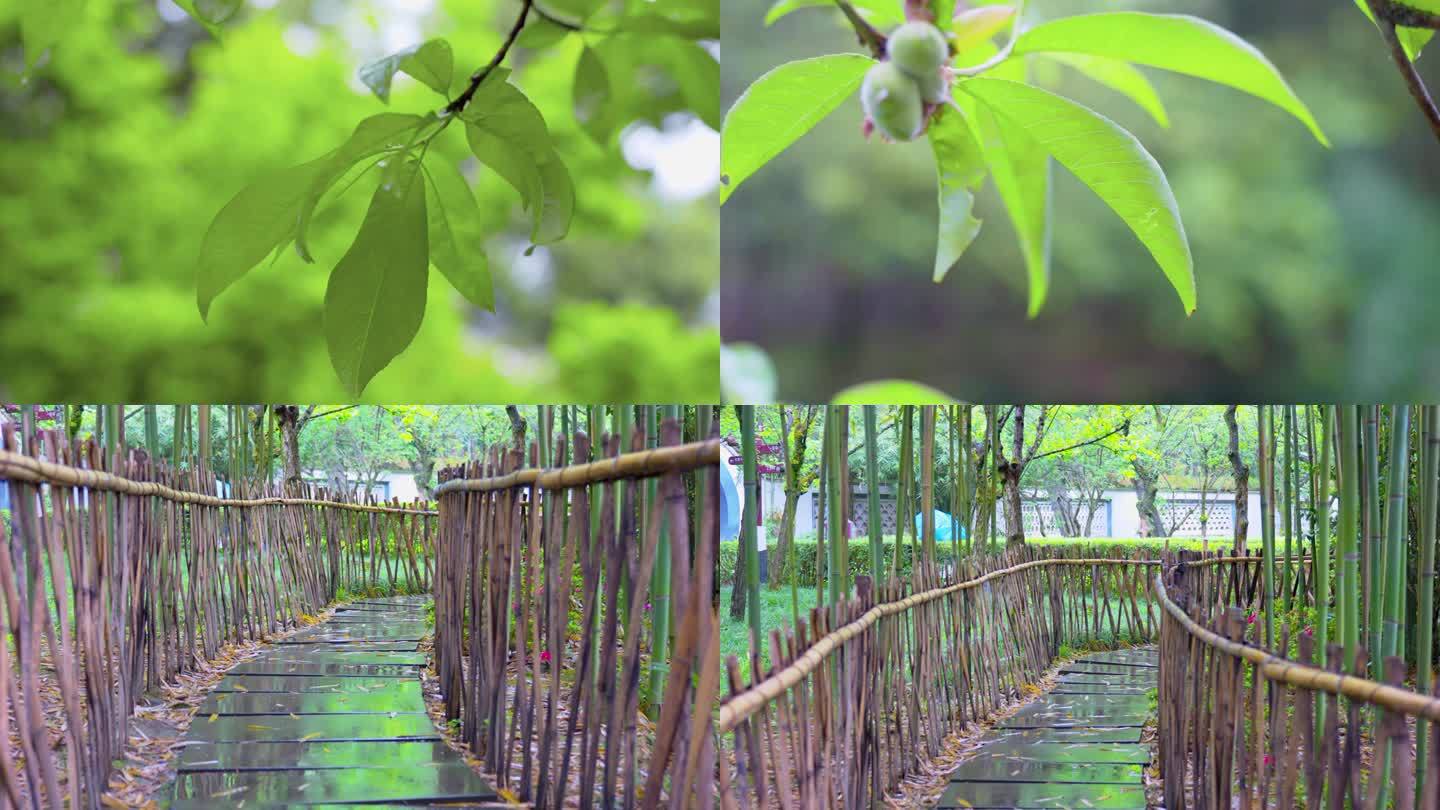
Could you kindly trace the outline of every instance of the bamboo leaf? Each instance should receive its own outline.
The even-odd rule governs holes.
[[[722,204],[746,179],[816,125],[857,90],[865,73],[874,63],[870,58],[856,54],[835,54],[783,64],[762,76],[744,92],[727,113],[722,125],[721,184]]]
[[[1111,58],[1177,72],[1227,85],[1272,103],[1299,119],[1323,145],[1330,145],[1313,116],[1278,71],[1260,51],[1230,31],[1196,17],[1135,12],[1108,12],[1060,18],[1025,31],[1016,42],[1015,53],[1071,52]]]
[[[1187,313],[1193,312],[1196,302],[1193,262],[1176,201],[1160,166],[1133,135],[1102,116],[1078,104],[1038,88],[1007,80],[978,78],[960,84],[961,90],[985,104],[998,117],[1018,126],[1057,161],[1093,190],[1122,218],[1151,253],[1176,290]]]

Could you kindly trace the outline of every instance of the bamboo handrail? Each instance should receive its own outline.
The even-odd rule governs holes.
[[[506,475],[475,479],[453,479],[442,483],[433,491],[436,497],[455,492],[484,492],[531,485],[553,490],[570,488],[634,477],[648,477],[670,472],[685,472],[720,463],[720,439],[708,440],[627,453],[591,462],[551,469],[533,468],[519,470]]]
[[[174,502],[207,506],[250,507],[277,505],[297,505],[333,507],[350,511],[393,514],[438,515],[437,511],[307,498],[269,497],[248,499],[223,497],[176,489],[157,482],[137,481],[111,473],[49,462],[9,450],[0,450],[0,478],[69,487],[86,488],[132,495],[151,496]]]
[[[1290,686],[1337,695],[1395,711],[1440,721],[1440,700],[1417,693],[1362,678],[1340,674],[1297,663],[1275,655],[1269,651],[1228,639],[1202,626],[1191,618],[1170,599],[1161,577],[1157,576],[1153,583],[1160,606],[1191,635],[1212,648],[1250,662],[1267,680],[1280,682]]]

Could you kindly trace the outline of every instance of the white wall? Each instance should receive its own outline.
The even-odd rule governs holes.
[[[1108,537],[1140,537],[1140,517],[1136,507],[1137,499],[1133,490],[1129,489],[1107,490],[1104,497],[1110,501],[1110,516],[1111,530]],[[1233,537],[1233,532],[1227,517],[1233,503],[1233,493],[1227,492],[1207,493],[1207,510],[1211,516],[1207,528],[1209,537]],[[777,514],[783,507],[784,500],[783,485],[779,477],[762,477],[762,515]],[[797,509],[796,534],[812,534],[816,529],[812,514],[817,491],[813,489],[801,496]],[[1258,491],[1251,490],[1248,501],[1249,537],[1258,538],[1261,512]],[[1161,492],[1161,500],[1199,500],[1199,491],[1189,492]],[[1277,516],[1277,531],[1283,531],[1283,519]],[[1198,537],[1198,531],[1182,533]],[[1225,519],[1221,518],[1222,509],[1227,511]],[[1097,523],[1104,519],[1098,514]]]

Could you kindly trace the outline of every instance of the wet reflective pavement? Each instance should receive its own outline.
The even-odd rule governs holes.
[[[1142,773],[1150,758],[1148,747],[1140,743],[1141,731],[1152,710],[1150,692],[1157,684],[1158,654],[1153,647],[1089,654],[1061,667],[1057,687],[995,726],[983,739],[975,757],[956,768],[937,808],[1048,810],[1052,808],[1083,808],[1087,810],[1143,810],[1146,806]]]
[[[444,743],[425,711],[419,673],[425,661],[416,644],[425,632],[426,596],[359,600],[337,611],[334,619],[299,632],[231,670],[202,705],[178,754],[172,808],[376,807],[393,806],[487,806],[498,798],[491,786]]]

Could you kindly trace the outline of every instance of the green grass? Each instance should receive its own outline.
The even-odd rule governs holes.
[[[742,679],[748,679],[750,670],[749,655],[749,625],[746,619],[731,619],[729,611],[732,587],[726,586],[721,588],[720,612],[721,616],[721,661],[733,655],[737,658]],[[763,635],[761,647],[761,670],[769,666],[769,632],[791,624],[793,619],[791,595],[788,588],[772,589],[761,586],[761,622]],[[799,596],[799,606],[803,618],[814,605],[814,589],[801,589]]]

